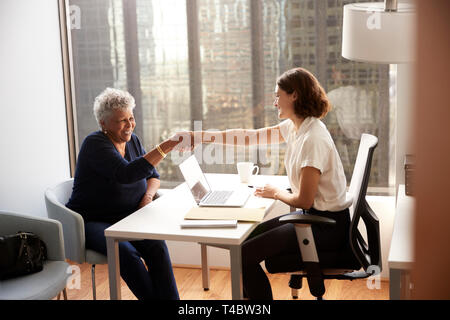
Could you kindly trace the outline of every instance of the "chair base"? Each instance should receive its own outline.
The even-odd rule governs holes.
[[[349,280],[352,281],[356,279],[362,279],[366,278],[371,275],[364,271],[356,271],[350,272],[349,270],[333,269],[328,270],[323,270],[324,274],[322,275],[323,279]],[[291,294],[293,299],[298,299],[298,290],[302,288],[302,283],[303,277],[307,277],[306,273],[301,271],[297,273],[291,274],[289,282],[289,286],[291,289]],[[318,296],[316,300],[323,300],[323,296]]]
[[[301,289],[302,287],[302,275],[294,274],[292,274],[289,281],[289,287],[292,289]]]

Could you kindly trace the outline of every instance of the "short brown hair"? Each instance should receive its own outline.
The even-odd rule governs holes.
[[[331,109],[331,105],[324,90],[312,73],[303,68],[295,68],[285,72],[278,78],[277,83],[278,87],[289,94],[296,92],[297,94],[297,98],[294,103],[294,111],[297,116],[304,118],[311,116],[318,118],[323,118]]]

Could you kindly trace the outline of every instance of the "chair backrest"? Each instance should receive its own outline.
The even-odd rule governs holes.
[[[362,134],[357,156],[350,185],[349,192],[353,198],[353,202],[350,208],[351,221],[350,232],[350,242],[352,250],[354,254],[366,272],[381,272],[381,249],[380,238],[379,221],[377,217],[366,201],[366,195],[370,174],[373,154],[378,142],[377,137],[367,134]],[[358,228],[359,222],[362,220],[366,229],[368,243],[366,243]]]
[[[73,184],[73,178],[60,183],[53,187],[47,189],[45,193],[45,200],[47,209],[48,217],[60,221],[63,227],[64,244],[66,257],[71,260],[80,263],[86,262],[85,238],[84,221],[81,215],[70,209],[65,206],[71,195]]]

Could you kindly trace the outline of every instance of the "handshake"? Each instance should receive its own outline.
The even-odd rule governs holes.
[[[168,139],[176,143],[173,148],[173,150],[175,150],[183,152],[188,152],[194,150],[198,145],[203,143],[203,132],[201,131],[193,132],[195,131],[181,131],[183,132],[178,132],[173,135]],[[207,141],[212,143],[214,139],[213,138],[212,141]]]

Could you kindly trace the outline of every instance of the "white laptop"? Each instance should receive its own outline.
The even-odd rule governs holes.
[[[250,195],[250,191],[245,188],[238,188],[235,190],[212,190],[203,172],[202,171],[198,162],[194,154],[180,164],[179,167],[184,178],[188,186],[191,191],[196,202],[199,206],[220,207],[240,207],[244,206]]]

